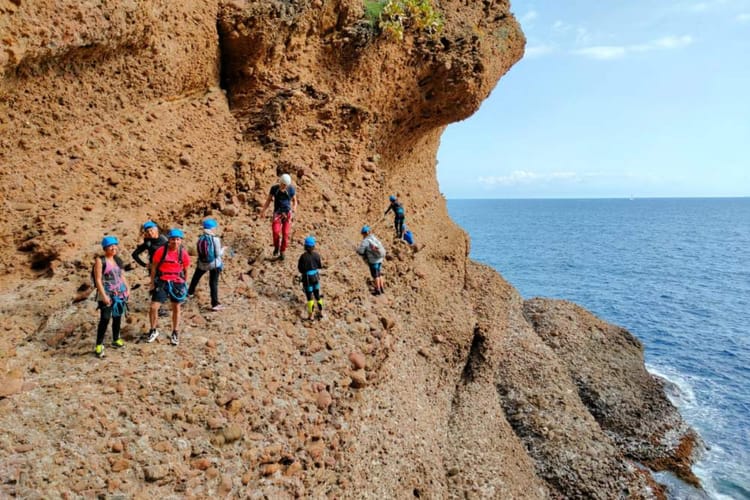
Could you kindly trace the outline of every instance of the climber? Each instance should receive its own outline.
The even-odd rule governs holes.
[[[393,211],[394,215],[394,227],[397,239],[402,239],[404,234],[404,230],[405,212],[402,203],[400,203],[395,195],[391,195],[389,198],[390,204],[386,211],[385,210],[384,216],[388,214],[389,211]]]
[[[379,295],[384,293],[384,279],[382,275],[382,263],[386,254],[385,248],[378,238],[372,233],[370,227],[366,225],[361,228],[362,241],[356,251],[367,262],[373,282],[373,295]]]
[[[110,319],[112,320],[113,348],[120,348],[124,346],[124,342],[120,337],[121,320],[127,309],[127,301],[129,297],[129,286],[125,277],[123,263],[117,254],[119,251],[117,238],[113,236],[107,236],[102,239],[101,245],[105,255],[96,258],[93,265],[93,275],[97,293],[100,316],[95,347],[95,354],[99,357],[103,357],[103,342]]]
[[[293,215],[297,208],[297,203],[296,190],[292,185],[291,176],[286,173],[279,176],[279,183],[272,186],[265,202],[260,212],[260,217],[265,217],[265,213],[272,199],[274,204],[272,224],[274,255],[280,260],[284,260],[284,253],[287,247],[291,232]]]
[[[167,244],[167,239],[164,235],[159,233],[158,225],[154,222],[150,220],[142,225],[143,242],[132,252],[132,258],[141,266],[150,269],[154,254],[157,249]],[[158,311],[159,317],[167,316],[168,312],[161,306]],[[148,264],[140,258],[144,251],[148,251]]]
[[[156,223],[150,220],[142,224],[143,242],[133,251],[132,256],[136,263],[143,267],[149,268],[152,262],[154,253],[158,248],[167,244],[167,238],[159,233],[158,227]],[[147,264],[140,257],[144,251],[147,251],[149,259]]]
[[[199,238],[197,244],[197,266],[195,270],[188,289],[188,296],[191,297],[195,294],[196,288],[200,280],[205,273],[209,271],[209,283],[212,311],[218,311],[223,310],[224,306],[219,302],[218,293],[218,287],[220,274],[223,269],[222,257],[226,249],[221,246],[220,238],[213,233],[218,226],[216,219],[208,218],[203,221],[202,225],[204,232]]]
[[[157,249],[153,257],[150,276],[150,287],[152,300],[149,312],[150,326],[149,336],[147,342],[154,342],[159,335],[157,327],[157,312],[159,305],[165,303],[169,299],[171,304],[172,312],[172,330],[171,341],[172,345],[178,345],[179,341],[178,331],[181,312],[181,304],[187,299],[187,292],[185,280],[186,272],[190,265],[190,258],[182,243],[184,236],[183,231],[175,228],[170,230],[168,234],[168,244]]]
[[[300,280],[302,284],[306,299],[306,306],[309,320],[313,320],[313,312],[315,304],[317,303],[317,311],[316,315],[318,319],[322,319],[323,315],[323,301],[320,292],[320,278],[319,271],[322,267],[321,258],[318,252],[315,251],[316,241],[313,236],[307,236],[304,240],[304,252],[300,257],[298,263],[298,270],[300,273]]]

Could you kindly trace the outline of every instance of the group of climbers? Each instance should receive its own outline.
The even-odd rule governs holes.
[[[178,346],[182,304],[195,294],[197,286],[204,274],[208,273],[212,312],[225,309],[219,300],[218,284],[226,249],[217,235],[218,222],[212,218],[202,220],[203,232],[197,242],[197,265],[188,287],[186,277],[192,259],[183,244],[184,232],[178,228],[171,228],[165,236],[159,233],[158,225],[150,220],[142,224],[143,242],[132,252],[132,258],[140,265],[149,269],[149,289],[151,302],[149,309],[149,330],[145,339],[149,344],[159,337],[158,322],[162,305],[169,301],[171,309],[171,343]],[[101,243],[104,254],[95,260],[92,273],[97,292],[100,317],[97,333],[95,355],[103,357],[103,342],[107,327],[112,321],[113,347],[123,347],[124,343],[120,336],[121,318],[126,312],[130,289],[124,273],[124,267],[119,255],[118,239],[114,236],[105,236]],[[279,260],[284,260],[291,233],[293,217],[298,205],[296,193],[289,174],[283,174],[271,188],[259,215],[264,218],[270,203],[274,202],[272,219],[273,255]],[[323,267],[321,256],[316,250],[316,238],[310,234],[303,241],[304,251],[298,261],[299,278],[305,296],[308,319],[323,318],[323,300],[320,288],[320,271]],[[361,230],[362,241],[355,250],[368,265],[373,282],[373,295],[379,295],[385,292],[382,266],[386,253],[384,246],[368,226],[364,225]],[[384,216],[393,210],[396,238],[405,239],[404,208],[395,196],[390,196],[390,205]],[[144,252],[148,252],[148,263],[141,258]]]
[[[221,257],[224,251],[219,238],[212,233],[219,226],[215,220],[210,218],[203,221],[204,234],[199,238],[198,251],[198,265],[192,277],[190,288],[187,287],[186,276],[192,259],[183,245],[184,232],[177,228],[170,229],[166,236],[159,234],[157,224],[150,220],[143,224],[143,243],[131,254],[136,262],[149,269],[149,289],[151,300],[149,311],[149,323],[150,327],[146,341],[152,343],[159,337],[158,319],[160,307],[169,300],[171,311],[171,323],[172,329],[170,340],[173,345],[179,345],[179,328],[181,317],[181,306],[194,291],[200,279],[206,271],[210,272],[210,282],[212,310],[217,311],[223,308],[218,300],[218,279],[222,266]],[[102,241],[104,256],[96,259],[93,270],[98,299],[100,317],[95,350],[97,356],[103,356],[103,340],[110,318],[112,319],[113,347],[122,347],[124,343],[119,335],[121,317],[126,313],[129,290],[122,263],[117,255],[119,251],[117,237],[107,235]],[[205,256],[206,246],[201,244],[204,236],[208,237],[212,248],[211,255]],[[141,254],[148,250],[148,264],[141,259]]]

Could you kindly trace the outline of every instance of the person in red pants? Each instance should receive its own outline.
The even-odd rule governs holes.
[[[274,209],[272,222],[273,242],[274,250],[273,255],[278,257],[279,260],[283,260],[285,251],[288,245],[292,226],[293,215],[297,208],[296,190],[292,185],[290,174],[282,174],[279,178],[279,183],[272,186],[265,202],[260,212],[260,217],[265,217],[266,210],[273,199],[274,205]]]

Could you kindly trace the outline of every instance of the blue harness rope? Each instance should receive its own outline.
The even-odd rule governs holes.
[[[127,302],[125,298],[118,296],[114,296],[116,297],[112,297],[112,302],[111,306],[112,310],[112,317],[120,317],[125,315],[127,311]]]
[[[187,288],[184,283],[180,283],[181,286],[176,290],[173,281],[167,281],[165,286],[168,294],[170,296],[175,300],[179,302],[182,302],[186,300],[188,294],[187,292]]]

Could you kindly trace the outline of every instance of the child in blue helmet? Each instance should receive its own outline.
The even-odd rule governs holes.
[[[96,258],[93,268],[93,274],[97,292],[100,314],[95,349],[95,354],[99,357],[103,357],[103,340],[111,318],[113,338],[112,346],[119,349],[125,345],[120,336],[121,320],[127,309],[127,302],[129,295],[129,287],[124,273],[122,261],[117,254],[119,251],[117,238],[113,236],[105,236],[101,243],[105,255]]]
[[[405,220],[405,213],[403,205],[398,201],[397,196],[391,195],[389,199],[390,204],[387,210],[385,211],[384,216],[388,214],[389,211],[393,211],[394,215],[394,227],[397,239],[402,239],[404,234],[405,226],[404,224]]]
[[[198,241],[197,248],[198,262],[188,289],[188,296],[193,296],[200,280],[205,273],[209,272],[209,283],[212,311],[218,311],[223,310],[224,306],[219,302],[218,291],[219,280],[220,274],[223,268],[222,256],[224,255],[225,249],[221,244],[220,238],[214,234],[218,224],[215,219],[209,218],[203,221],[202,225],[204,233],[200,237]]]
[[[319,271],[322,267],[321,256],[315,251],[316,241],[313,236],[307,236],[304,241],[304,248],[305,252],[300,256],[298,263],[298,270],[301,275],[301,281],[307,302],[306,304],[308,315],[308,319],[313,319],[313,311],[316,302],[318,307],[317,314],[317,319],[322,319],[323,315],[323,301],[320,292],[320,286]]]

